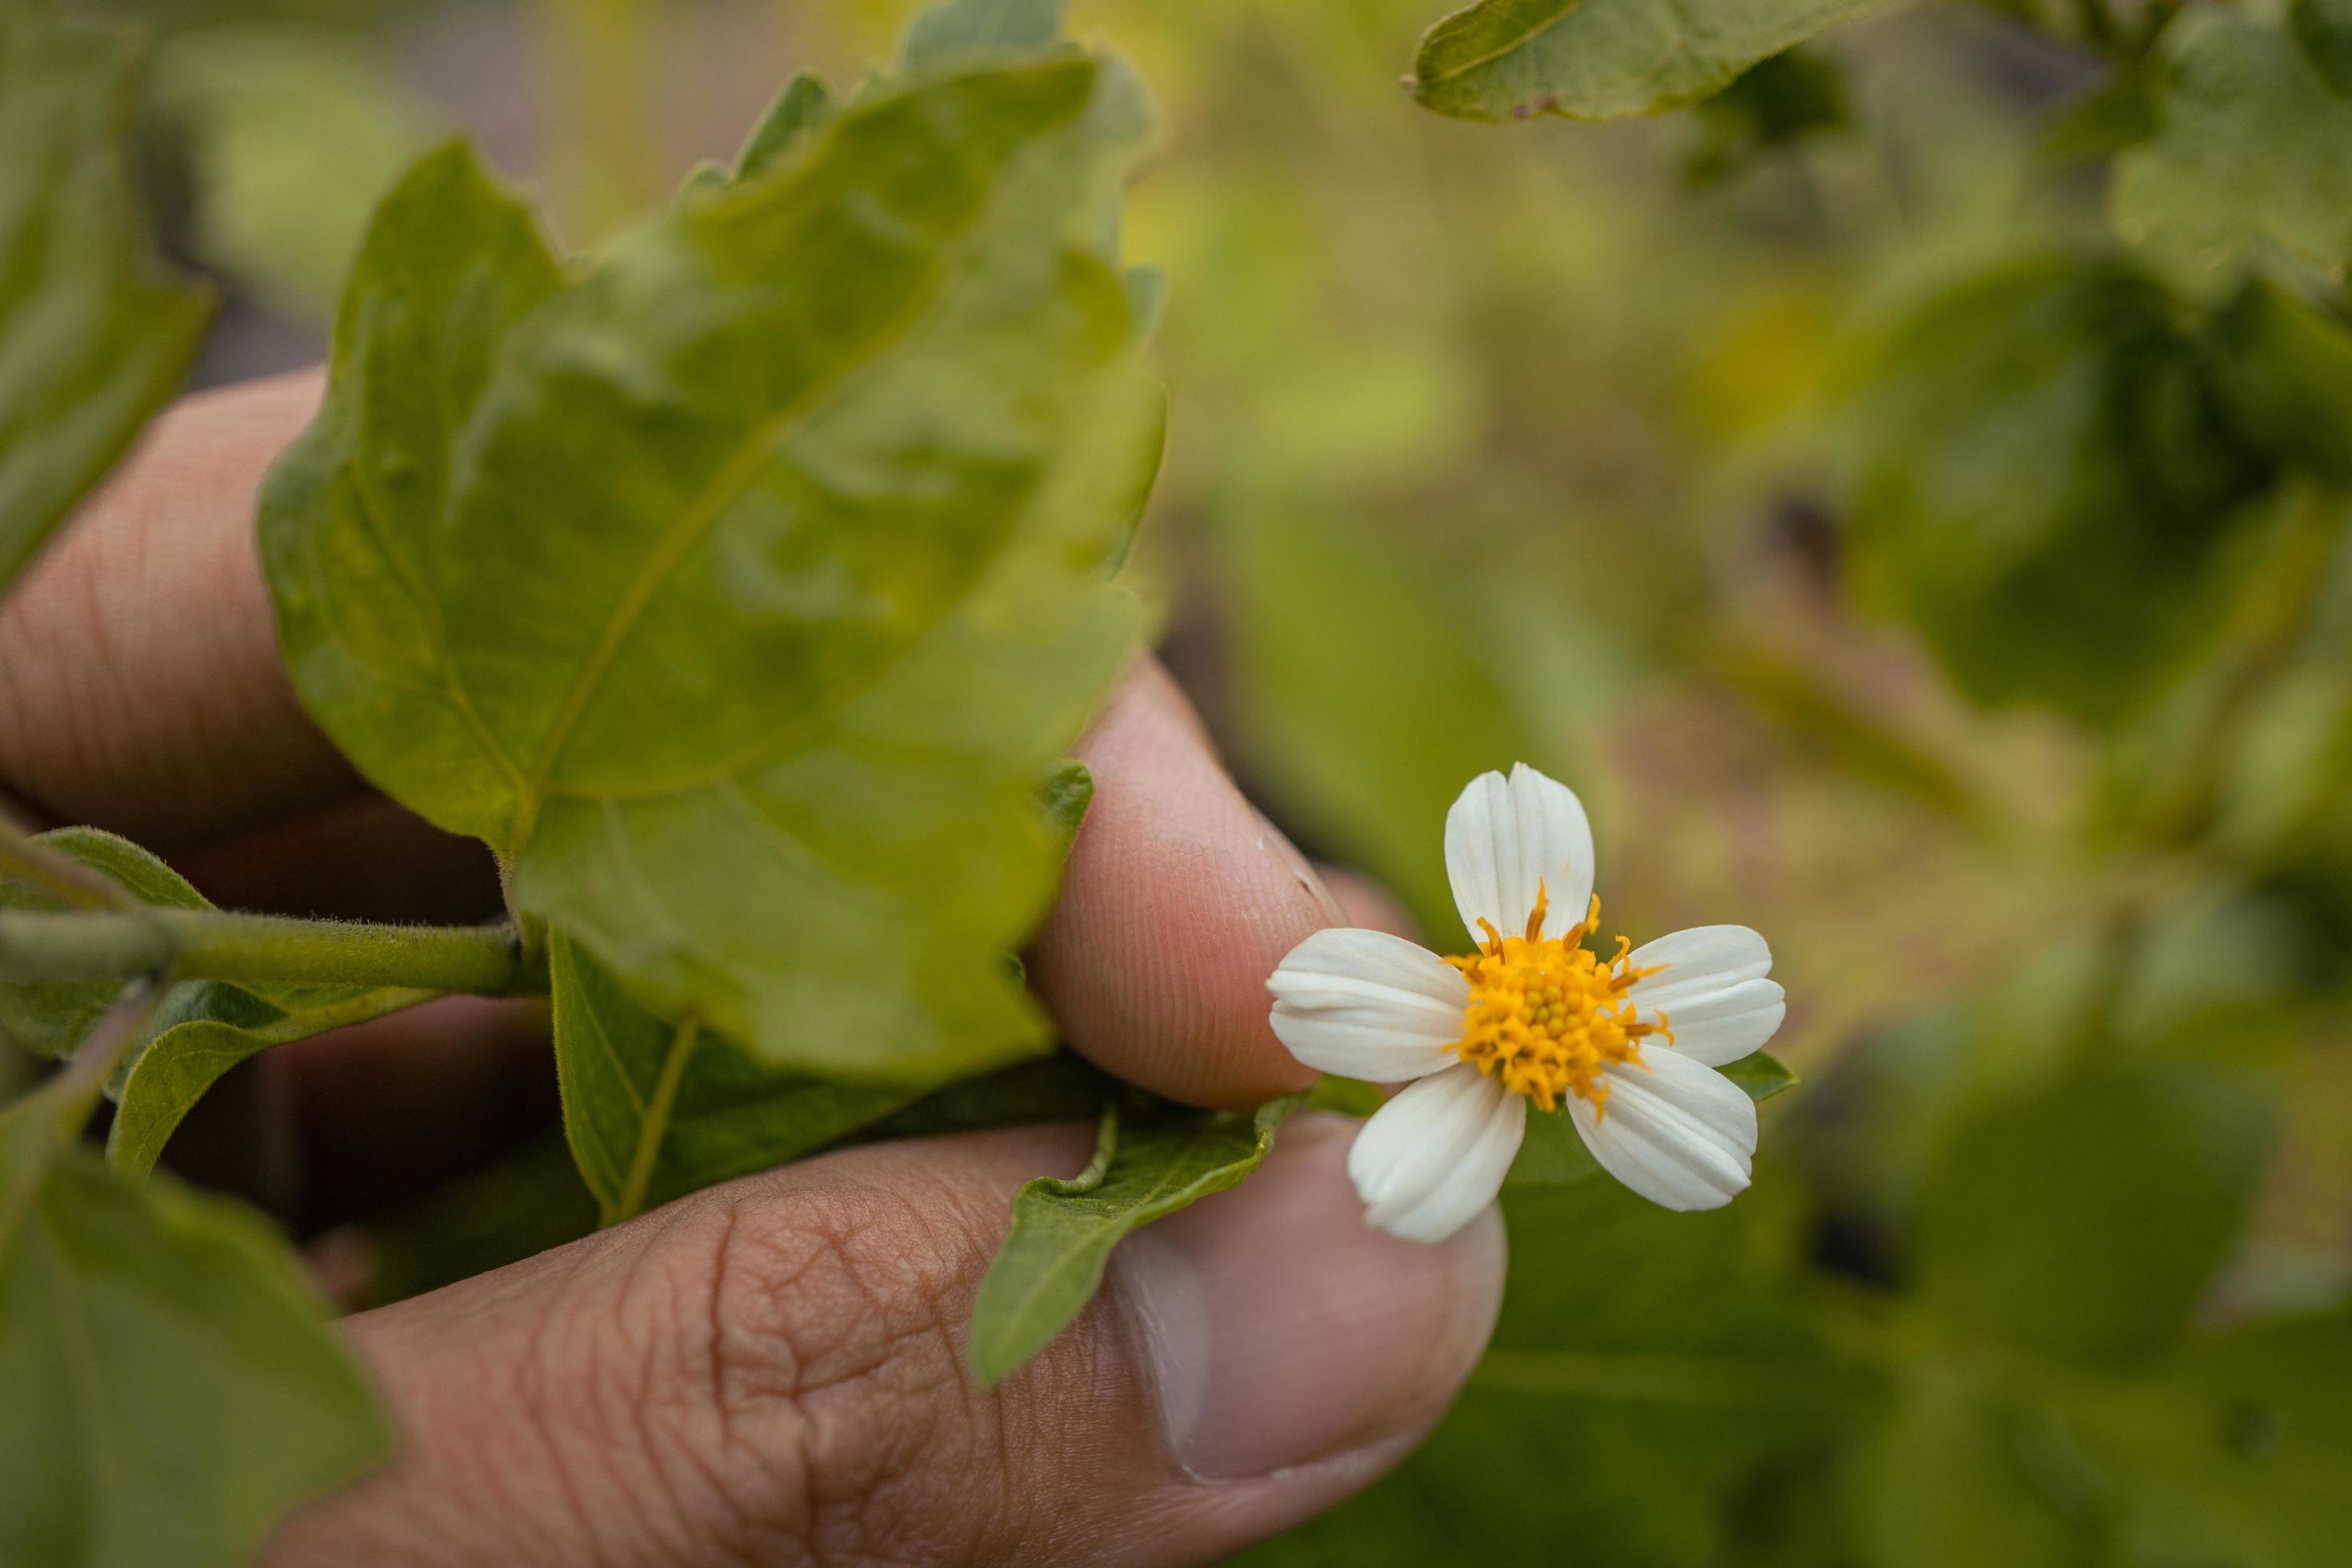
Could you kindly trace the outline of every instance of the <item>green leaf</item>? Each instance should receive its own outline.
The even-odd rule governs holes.
[[[1433,26],[1419,45],[1410,85],[1418,102],[1442,114],[1478,121],[1517,120],[1548,112],[1576,120],[1602,121],[1659,112],[1708,97],[1756,65],[1834,26],[1876,11],[1883,0],[1715,0],[1696,15],[1674,0],[1481,0]]]
[[[1915,624],[1959,687],[1982,704],[2040,701],[2095,722],[2113,721],[2146,701],[2208,643],[2228,605],[2243,505],[2271,477],[2263,457],[2245,448],[2223,412],[2209,360],[2172,300],[2149,278],[2120,259],[2039,255],[2005,263],[1928,298],[1876,342],[1850,404],[1857,473],[1850,541],[1859,591]]]
[[[364,773],[431,820],[486,838],[510,868],[513,900],[593,953],[655,1012],[697,1018],[774,1065],[923,1083],[1034,1049],[1044,1023],[1003,964],[1049,900],[1060,850],[1032,797],[1128,656],[1139,613],[1105,571],[1126,540],[1156,457],[1161,399],[1136,360],[1132,316],[1099,222],[1136,153],[1135,101],[1106,65],[1067,49],[956,74],[872,85],[783,170],[682,205],[631,234],[584,272],[562,278],[522,208],[456,149],[426,160],[387,201],[347,295],[328,405],[266,488],[261,538],[289,663],[305,703]]]
[[[2274,21],[2200,8],[2180,16],[2161,39],[2154,82],[2158,130],[2153,139],[2117,160],[2113,196],[2114,219],[2126,236],[2181,246],[2207,263],[2231,260],[2258,242],[2274,245],[2334,274],[2352,258],[2352,103],[2331,89],[2315,61]]]
[[[109,1134],[109,1156],[117,1170],[135,1177],[152,1170],[172,1133],[205,1092],[235,1065],[265,1048],[387,1014],[430,999],[432,993],[395,988],[250,985],[195,981],[173,987],[147,1026],[144,1039],[115,1090],[120,1104]],[[64,1057],[82,1039],[120,993],[113,982],[0,984],[0,1027],[41,1056]],[[109,877],[148,903],[188,910],[213,907],[196,889],[159,858],[126,839],[93,828],[65,828],[40,836],[37,841]],[[0,882],[0,907],[54,909],[63,907],[49,896],[20,884]]]
[[[2253,280],[2212,321],[2213,361],[2222,395],[2238,426],[2280,458],[2336,484],[2352,483],[2352,328],[2340,319],[2264,280]]]
[[[659,1017],[633,1002],[609,973],[558,930],[550,945],[556,1054],[567,1134],[583,1176],[600,1205],[603,1223],[612,1225],[688,1193],[813,1152],[904,1106],[917,1092],[899,1086],[835,1082],[766,1069],[705,1027]]]
[[[2338,97],[2352,97],[2352,5],[2346,0],[2289,0],[2287,14],[2290,32],[2312,68]]]
[[[1545,1187],[1579,1184],[1603,1173],[1570,1117],[1561,1110],[1549,1113],[1530,1109],[1523,1144],[1507,1176],[1507,1187]],[[1769,1052],[1759,1050],[1718,1069],[1759,1104],[1801,1082],[1798,1075]]]
[[[1799,1075],[1769,1051],[1758,1050],[1718,1069],[1725,1076],[1739,1087],[1753,1101],[1760,1103],[1797,1086],[1801,1080]]]
[[[835,111],[835,99],[821,75],[809,69],[795,74],[764,113],[738,154],[731,176],[738,181],[754,179],[784,163]]]
[[[285,1511],[350,1479],[388,1455],[392,1436],[362,1373],[321,1320],[322,1310],[280,1240],[247,1212],[163,1182],[133,1186],[69,1141],[42,1096],[0,1114],[0,1562],[139,1568],[159,1563],[227,1568],[248,1562]]]
[[[1209,1194],[1235,1187],[1265,1161],[1279,1124],[1307,1098],[1297,1094],[1268,1102],[1253,1114],[1188,1111],[1123,1121],[1117,1110],[1105,1110],[1094,1160],[1076,1179],[1040,1178],[1026,1184],[1013,1201],[1012,1230],[984,1277],[973,1308],[967,1354],[975,1378],[984,1387],[1003,1381],[1046,1346],[1094,1297],[1117,1244],[1128,1235]]]
[[[1685,175],[1697,183],[1711,184],[1731,179],[1773,153],[1787,151],[1810,139],[1851,127],[1852,109],[1843,68],[1836,60],[1805,50],[1790,50],[1757,62],[1717,94],[1700,102],[1694,110],[1700,131],[1685,160]]]
[[[1913,1251],[1921,1300],[1947,1321],[2031,1351],[2097,1363],[2146,1360],[2172,1345],[2231,1254],[2268,1161],[2277,1116],[2266,1095],[2210,1064],[2077,1069],[2030,1090],[1989,1102],[1959,1126],[1926,1177],[1915,1213]]]
[[[0,381],[0,590],[13,580],[77,500],[115,464],[145,420],[177,388],[198,343],[209,305],[204,291],[160,277],[152,266],[125,172],[123,149],[137,88],[132,50],[121,35],[68,26],[45,0],[29,0],[0,11],[0,355],[8,368]]]

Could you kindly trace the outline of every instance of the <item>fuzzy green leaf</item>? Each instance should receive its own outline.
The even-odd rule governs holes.
[[[248,1213],[165,1182],[133,1186],[66,1138],[43,1096],[0,1114],[0,1563],[81,1564],[90,1568],[229,1568],[248,1562],[282,1513],[350,1479],[390,1452],[391,1434],[359,1369],[322,1321],[323,1310],[278,1237]]]
[[[152,269],[125,173],[123,150],[137,86],[132,49],[120,35],[68,26],[45,0],[23,0],[0,10],[0,359],[7,367],[0,382],[0,589],[11,582],[68,510],[121,457],[148,416],[177,388],[200,339],[209,303],[204,291],[160,278]]]
[[[362,772],[436,823],[486,838],[509,866],[514,900],[592,952],[658,1014],[698,1018],[774,1065],[921,1083],[1010,1058],[1042,1041],[1044,1023],[1003,964],[1048,901],[1059,857],[1031,798],[1132,646],[1136,606],[1107,580],[1156,459],[1161,401],[1135,358],[1135,324],[1099,220],[1137,151],[1132,89],[1105,63],[1066,48],[961,73],[873,84],[774,174],[685,202],[570,279],[561,277],[522,208],[456,149],[421,164],[378,216],[347,296],[328,405],[267,487],[261,534],[287,656],[304,701]]]
[[[1236,1186],[1265,1160],[1279,1124],[1307,1098],[1295,1095],[1268,1102],[1254,1114],[1184,1111],[1123,1121],[1117,1110],[1105,1111],[1094,1159],[1085,1172],[1071,1179],[1042,1178],[1026,1184],[1013,1201],[1013,1226],[980,1286],[970,1329],[968,1356],[974,1376],[984,1387],[1001,1382],[1046,1346],[1092,1299],[1120,1239],[1201,1198]]]
[[[2024,1348],[2093,1362],[2140,1360],[2167,1349],[2179,1335],[2230,1253],[2266,1165],[2277,1116],[2266,1095],[2208,1064],[2080,1071],[1985,1106],[1956,1131],[1925,1180],[1915,1219],[1920,1295],[1948,1320]]]
[[[2165,32],[2154,79],[2157,133],[2117,161],[2112,204],[2117,226],[2129,237],[2179,244],[2207,261],[2228,261],[2258,242],[2272,244],[2335,273],[2352,258],[2352,102],[2332,90],[2318,64],[2274,21],[2202,8],[2184,15]]]
[[[1719,0],[1697,9],[1665,0],[1481,0],[1433,26],[1418,46],[1411,84],[1417,101],[1442,114],[1478,121],[1517,120],[1547,113],[1586,121],[1658,113],[1708,97],[1750,68],[1827,29],[1878,10],[1885,0]]]
[[[2244,505],[2272,477],[2266,456],[2249,447],[2226,415],[2204,347],[2186,328],[2181,309],[2152,279],[2120,259],[2053,256],[2011,261],[1948,288],[1915,309],[1876,342],[1851,402],[1858,472],[1850,539],[1858,588],[1868,600],[1913,622],[1958,683],[1979,703],[2043,702],[2095,722],[2113,721],[2144,702],[2205,646],[2226,609]]]
[[[765,1069],[704,1027],[661,1018],[635,1003],[606,970],[559,931],[551,948],[556,1056],[568,1136],[578,1164],[607,1226],[698,1189],[811,1153],[902,1107],[916,1092],[899,1086],[835,1082]]]

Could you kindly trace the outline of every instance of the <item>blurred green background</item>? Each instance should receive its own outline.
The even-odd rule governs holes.
[[[2147,111],[2062,19],[1937,5],[1847,28],[1699,110],[1630,124],[1464,125],[1419,110],[1397,83],[1438,0],[1076,0],[1071,27],[1125,52],[1163,103],[1167,143],[1130,205],[1129,253],[1167,269],[1171,448],[1131,576],[1156,609],[1162,647],[1254,794],[1312,852],[1382,878],[1442,947],[1456,942],[1438,847],[1444,807],[1470,774],[1523,759],[1574,784],[1595,813],[1608,928],[1634,937],[1727,920],[1767,933],[1791,1005],[1777,1050],[1808,1080],[1768,1107],[1756,1188],[1726,1212],[1669,1216],[1601,1181],[1508,1193],[1514,1283],[1495,1352],[1430,1448],[1363,1500],[1252,1557],[1267,1563],[1975,1565],[2352,1564],[2352,583],[2340,544],[2352,425],[2241,348],[2307,329],[2336,353],[2342,270],[2284,243],[2249,259],[2193,233],[2210,198],[2139,152]],[[792,68],[852,79],[904,21],[901,5],[598,0],[383,5],[178,0],[144,8],[158,32],[144,156],[173,250],[221,279],[228,300],[202,377],[227,380],[317,359],[340,276],[373,195],[431,140],[460,129],[544,200],[566,241],[589,246],[732,145]],[[482,1211],[460,1194],[414,1233]],[[2294,454],[2263,437],[2308,416]]]

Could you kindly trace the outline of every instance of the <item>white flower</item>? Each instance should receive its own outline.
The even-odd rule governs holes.
[[[1474,779],[1448,813],[1444,844],[1452,893],[1478,950],[1465,958],[1441,958],[1403,939],[1368,930],[1328,930],[1307,939],[1285,958],[1269,980],[1274,1031],[1297,1059],[1322,1071],[1381,1082],[1412,1080],[1363,1126],[1348,1163],[1371,1223],[1408,1239],[1436,1243],[1478,1215],[1496,1196],[1523,1139],[1530,1100],[1546,1114],[1564,1109],[1600,1165],[1633,1191],[1672,1210],[1717,1208],[1748,1185],[1757,1134],[1756,1107],[1745,1091],[1715,1069],[1758,1050],[1780,1026],[1786,1008],[1764,939],[1744,926],[1696,927],[1601,960],[1580,944],[1598,928],[1593,840],[1583,807],[1569,788],[1523,764]]]

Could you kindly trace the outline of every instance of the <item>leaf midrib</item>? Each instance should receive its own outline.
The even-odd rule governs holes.
[[[971,224],[935,249],[920,284],[909,290],[908,306],[877,329],[864,354],[816,377],[797,395],[757,424],[688,506],[668,525],[599,636],[598,642],[576,678],[530,770],[519,808],[512,854],[519,858],[530,841],[556,766],[620,651],[680,563],[726,514],[772,459],[781,437],[813,410],[888,359],[929,318],[948,290],[942,287],[1009,195],[1032,175],[1031,161],[1015,156],[1000,167],[988,196],[976,204]],[[920,644],[936,623],[907,645]],[[897,666],[894,658],[883,661],[884,671]]]

